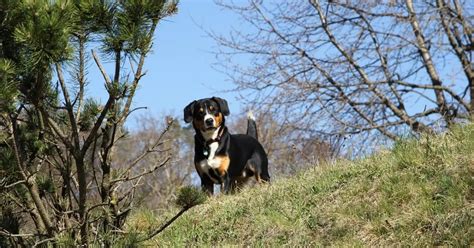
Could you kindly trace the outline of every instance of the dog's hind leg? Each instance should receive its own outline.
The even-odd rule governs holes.
[[[255,172],[255,177],[257,182],[260,183],[269,183],[270,181],[270,176],[269,176],[267,172],[267,174],[260,172],[256,173]]]
[[[248,160],[247,164],[247,168],[253,173],[253,175],[258,183],[270,182],[270,177],[268,173],[268,161],[266,157],[259,156],[256,152],[252,157],[252,158]]]
[[[270,182],[270,177],[268,173],[268,172],[266,173],[261,173],[259,176],[259,177],[261,180],[261,182],[268,183]]]
[[[261,177],[259,173],[255,173],[255,178],[258,184],[259,182],[259,184],[262,183],[262,181]]]
[[[261,178],[263,182],[269,183],[270,181],[270,176],[268,170],[268,158],[265,156],[262,160],[262,161],[259,173]]]

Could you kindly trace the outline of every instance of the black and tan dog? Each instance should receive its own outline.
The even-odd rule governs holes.
[[[247,134],[230,134],[225,125],[225,116],[229,116],[229,109],[226,100],[217,97],[213,97],[194,101],[185,107],[184,112],[184,119],[186,123],[192,122],[196,132],[195,137],[195,154],[194,161],[196,169],[201,179],[202,189],[213,195],[214,184],[221,184],[225,193],[229,193],[247,181],[250,177],[254,176],[258,182],[268,182],[270,178],[268,171],[268,161],[267,156],[262,146],[257,139],[257,130],[255,121],[252,115],[249,115],[248,121]]]

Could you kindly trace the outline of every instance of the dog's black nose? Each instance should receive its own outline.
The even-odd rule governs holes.
[[[207,119],[206,118],[205,122],[207,126],[213,126],[214,120],[211,118]]]

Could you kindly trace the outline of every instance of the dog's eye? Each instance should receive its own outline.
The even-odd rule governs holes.
[[[213,111],[215,108],[212,106],[210,106],[209,109],[211,111]]]
[[[199,110],[199,113],[203,113],[204,111],[203,107],[202,109],[201,107]]]

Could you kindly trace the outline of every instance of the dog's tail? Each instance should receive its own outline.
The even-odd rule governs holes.
[[[247,115],[248,121],[247,131],[247,135],[253,137],[258,140],[258,136],[256,123],[255,118],[251,110],[250,110]]]

